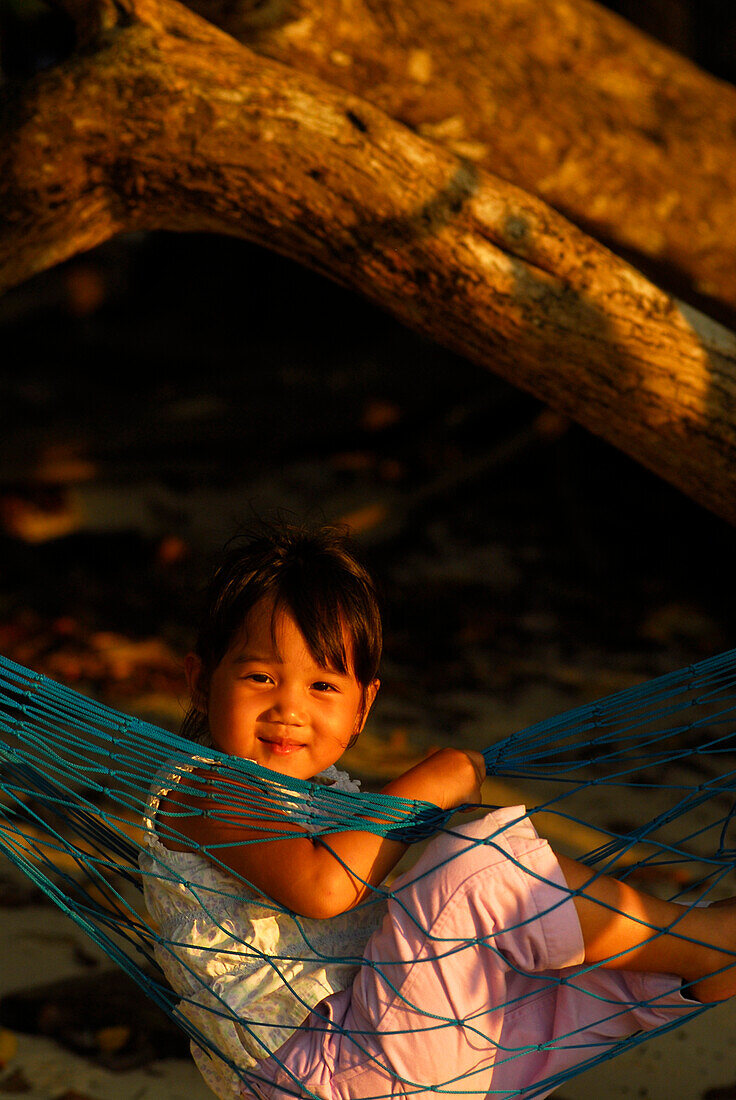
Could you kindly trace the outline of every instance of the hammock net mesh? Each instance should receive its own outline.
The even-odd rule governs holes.
[[[411,852],[432,836],[455,829],[458,818],[428,805],[377,794],[345,791],[279,776],[246,761],[217,753],[97,702],[5,658],[0,658],[0,848],[179,1024],[208,1059],[223,1059],[236,1080],[258,1082],[257,1068],[218,1045],[218,1023],[231,1021],[268,1055],[261,1019],[234,1014],[226,996],[214,995],[188,965],[186,948],[161,934],[142,901],[143,879],[158,870],[140,870],[139,854],[146,841],[146,805],[155,776],[168,772],[195,792],[200,781],[194,768],[203,755],[217,762],[224,813],[258,814],[269,837],[276,835],[284,813],[328,844],[330,832],[358,828],[412,842]],[[688,905],[702,905],[735,893],[733,877],[736,847],[736,649],[536,725],[489,747],[485,752],[488,774],[523,788],[527,812],[542,836],[573,837],[576,856],[598,873],[613,874],[647,890]],[[402,1074],[395,1086],[400,1095],[542,1096],[570,1076],[707,1010],[693,1002],[651,1031],[619,1036],[586,1047],[574,1033],[555,1035],[553,1042],[576,1051],[570,1065],[518,1090],[488,1090],[487,1076],[421,1082]],[[460,1021],[420,1005],[433,1042],[441,1044],[443,1028],[477,1027],[472,1018]],[[263,960],[285,991],[299,1000],[292,958],[274,956]],[[632,828],[610,826],[638,790],[649,817]],[[180,884],[207,911],[222,912],[222,898],[184,878]],[[254,896],[249,883],[224,875],[218,889],[228,903]],[[174,991],[161,968],[168,958],[189,974],[188,992]],[[176,815],[157,821],[158,837],[177,843]],[[511,1046],[493,1051],[497,1062],[526,1058],[533,1052]],[[325,955],[305,929],[299,956]],[[384,900],[392,886],[389,879],[365,905]],[[602,809],[595,822],[582,816],[593,800]],[[229,927],[229,950],[248,949]],[[601,1000],[602,1021],[622,1010]],[[359,967],[360,957],[325,960]],[[218,851],[202,853],[217,867]],[[294,1080],[293,1095],[305,1095]]]

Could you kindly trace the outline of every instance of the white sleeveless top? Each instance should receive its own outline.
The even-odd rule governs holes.
[[[175,992],[180,996],[179,1011],[224,1055],[242,1069],[250,1069],[283,1044],[322,998],[349,987],[355,977],[370,935],[378,928],[387,908],[383,898],[325,920],[291,916],[256,895],[241,880],[218,869],[201,854],[169,850],[159,841],[154,822],[161,801],[184,772],[215,762],[199,756],[193,762],[161,773],[151,790],[143,822],[145,838],[139,861],[143,875],[144,899],[162,942],[154,945],[155,956]],[[242,1095],[242,1081],[233,1069],[192,1040],[192,1054],[207,1084],[221,1100],[234,1100]],[[360,784],[332,766],[315,779],[340,790],[357,791]]]

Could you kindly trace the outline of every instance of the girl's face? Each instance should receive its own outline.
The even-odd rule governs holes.
[[[194,702],[207,712],[213,744],[220,751],[252,760],[270,769],[295,778],[309,779],[337,761],[354,735],[361,731],[380,682],[376,680],[364,691],[351,671],[345,674],[320,666],[311,654],[298,627],[287,609],[279,609],[273,617],[273,602],[262,600],[252,609],[245,624],[210,677],[208,686],[201,683],[201,661],[193,654],[188,655],[185,669]]]

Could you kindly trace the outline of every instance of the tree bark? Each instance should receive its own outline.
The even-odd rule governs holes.
[[[6,140],[0,151],[0,208],[10,213],[0,239],[0,279],[7,287],[123,230],[204,230],[244,237],[297,259],[375,301],[408,325],[500,374],[615,444],[732,523],[736,521],[736,337],[688,307],[680,305],[539,200],[401,126],[367,102],[252,53],[172,0],[117,0],[118,24],[100,29],[95,47],[6,94],[1,125]]]
[[[736,88],[716,79],[590,0],[491,0],[273,0],[255,5],[252,0],[188,0],[189,6],[257,51],[367,99],[390,116],[541,198],[669,288],[734,327],[736,323]]]

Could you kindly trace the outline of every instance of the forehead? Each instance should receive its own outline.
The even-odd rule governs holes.
[[[257,644],[269,650],[279,650],[284,644],[299,645],[308,650],[306,641],[292,613],[288,607],[276,604],[273,600],[264,598],[253,606],[234,639],[234,644],[241,646],[250,646]]]
[[[238,652],[246,650],[264,656],[278,652],[284,645],[291,646],[297,645],[305,649],[309,648],[289,608],[275,607],[273,601],[262,599],[248,613],[243,623],[236,630],[232,637],[229,649]]]
[[[324,652],[320,645],[310,646],[289,607],[270,598],[264,598],[254,605],[232,641],[230,649],[234,656],[252,655],[262,657],[269,656],[281,662],[286,656],[312,662],[323,668],[338,668],[343,662],[337,658],[342,656],[348,667],[347,672],[352,675],[353,655],[353,643],[344,625],[337,639],[342,651],[341,655]]]

